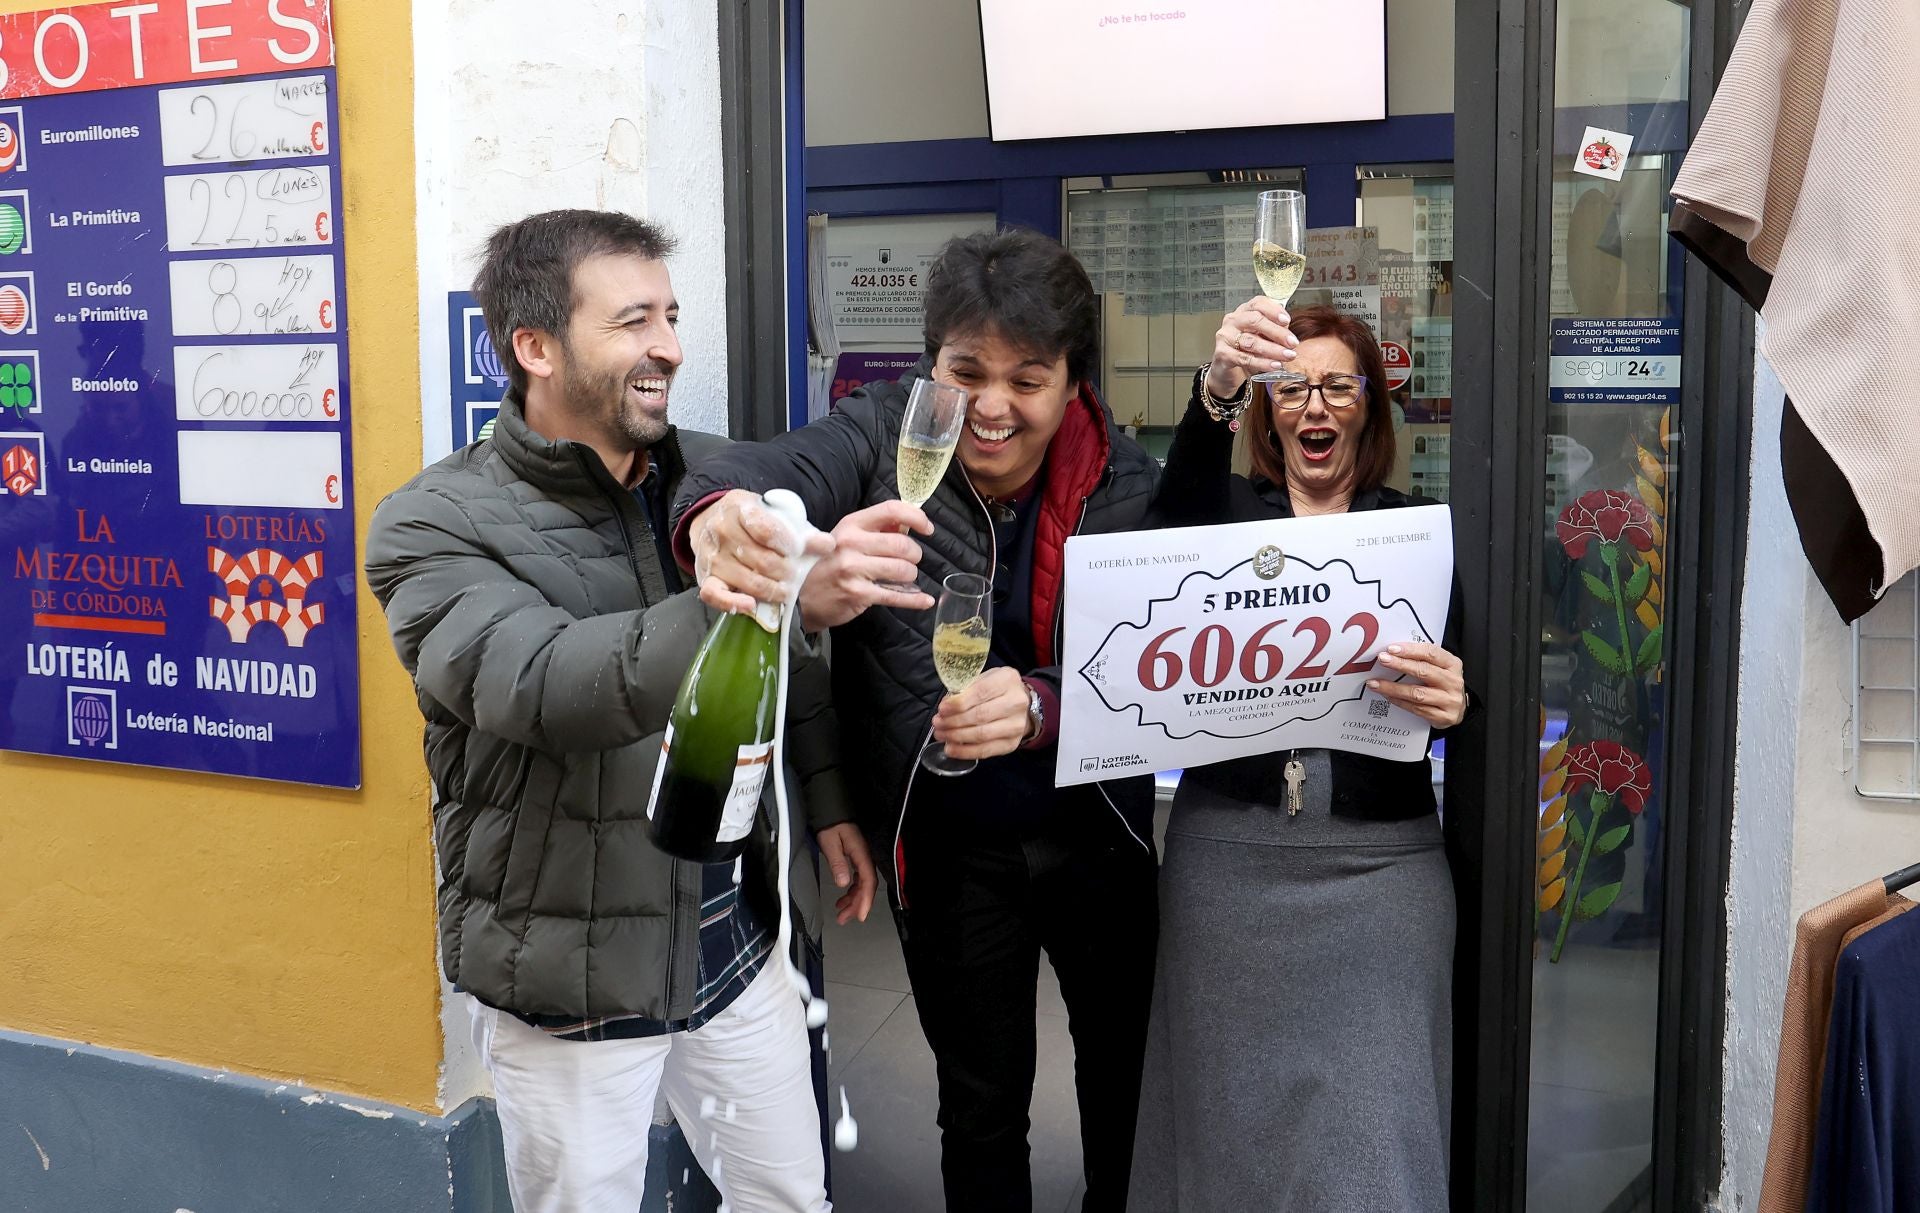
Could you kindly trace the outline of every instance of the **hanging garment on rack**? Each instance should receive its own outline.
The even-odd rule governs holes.
[[[1920,345],[1920,241],[1907,211],[1920,185],[1920,160],[1910,149],[1920,134],[1920,88],[1914,87],[1914,64],[1920,56],[1920,5],[1902,0],[1754,0],[1710,109],[1674,183],[1673,235],[1766,315],[1763,349],[1788,391],[1781,452],[1788,497],[1811,566],[1846,621],[1866,613],[1887,586],[1920,563],[1920,498],[1910,491],[1915,471],[1902,381],[1884,370],[1885,352]]]
[[[1861,936],[1842,953],[1837,970],[1826,1063],[1806,1213],[1907,1213],[1920,1208],[1920,1017],[1920,915],[1898,916]]]
[[[1842,939],[1839,952],[1843,954],[1860,937],[1877,927],[1884,924],[1914,908],[1916,903],[1900,895],[1890,894],[1887,899],[1887,907],[1877,916],[1849,930]]]
[[[1827,1050],[1829,1014],[1833,996],[1835,967],[1847,932],[1885,912],[1891,902],[1883,883],[1877,880],[1844,893],[1807,911],[1799,920],[1787,982],[1776,1076],[1773,1118],[1758,1213],[1803,1213],[1812,1161],[1815,1124],[1821,1093],[1821,1076]]]

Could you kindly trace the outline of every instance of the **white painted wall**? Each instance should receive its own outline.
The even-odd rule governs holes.
[[[1723,1171],[1720,1210],[1752,1208],[1758,1197],[1770,1123],[1782,1001],[1792,927],[1788,891],[1792,883],[1796,765],[1802,724],[1801,693],[1806,567],[1784,493],[1777,440],[1784,392],[1769,365],[1759,360],[1754,391],[1751,508],[1741,626],[1739,710],[1735,765],[1735,810],[1728,898],[1728,962],[1723,1107]]]
[[[675,381],[671,416],[682,427],[726,432],[727,338],[720,78],[716,6],[676,0],[414,0],[423,449],[429,463],[450,450],[446,292],[471,286],[475,253],[491,229],[528,214],[567,206],[624,210],[661,223],[681,241],[671,265],[687,361]],[[447,1043],[440,1098],[448,1111],[486,1089],[485,1077],[470,1047],[465,1011],[449,998],[442,1021]]]
[[[1777,436],[1784,391],[1763,359],[1756,378],[1751,522],[1743,612],[1732,871],[1728,900],[1729,960],[1723,1108],[1724,1170],[1716,1208],[1724,1213],[1754,1208],[1758,1198],[1770,1125],[1780,1017],[1795,921],[1814,905],[1920,859],[1920,804],[1867,799],[1856,794],[1852,764],[1852,637],[1806,564],[1782,487]]]
[[[972,0],[804,0],[803,26],[807,144],[811,146],[990,137],[978,8]],[[1454,6],[1451,0],[1388,0],[1388,98],[1390,114],[1450,113],[1453,109],[1454,65]],[[1197,71],[1196,65],[1168,64],[1168,71]],[[1260,70],[1253,59],[1246,59],[1243,70]]]
[[[494,227],[531,213],[567,206],[624,210],[661,223],[680,240],[681,251],[670,263],[681,312],[686,363],[676,379],[671,417],[683,427],[726,432],[725,246],[717,11],[714,4],[656,0],[414,0],[424,435],[428,462],[449,451],[446,293],[470,286],[478,247]]]
[[[1857,794],[1852,763],[1852,630],[1842,624],[1822,589],[1809,578],[1807,590],[1802,712],[1791,908],[1796,917],[1819,902],[1920,860],[1920,803],[1868,799]]]

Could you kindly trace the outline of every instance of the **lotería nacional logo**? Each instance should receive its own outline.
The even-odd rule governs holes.
[[[463,309],[462,318],[465,336],[465,356],[464,379],[468,385],[491,384],[495,390],[504,390],[508,379],[507,371],[485,322],[482,310],[476,307]]]
[[[497,387],[504,388],[507,381],[507,375],[501,359],[495,347],[489,330],[484,325],[479,326],[470,352],[471,364],[474,370]]]
[[[1257,576],[1264,580],[1274,580],[1280,576],[1285,566],[1285,555],[1280,547],[1269,544],[1260,548],[1253,557],[1253,570]]]
[[[116,693],[113,689],[71,685],[67,689],[67,742],[69,746],[91,750],[118,750],[117,722],[118,718]]]
[[[44,453],[44,434],[24,432],[0,432],[0,479],[13,497],[46,496],[46,473]]]
[[[304,602],[309,586],[323,574],[323,553],[315,551],[296,562],[271,549],[259,548],[236,558],[216,547],[209,547],[208,568],[226,583],[227,596],[210,598],[210,615],[225,625],[234,644],[245,644],[256,624],[271,623],[281,630],[289,647],[301,648],[310,631],[325,621],[325,605]]]

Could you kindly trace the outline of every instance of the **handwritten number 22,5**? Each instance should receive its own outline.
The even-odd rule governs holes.
[[[1178,683],[1186,672],[1200,688],[1219,686],[1236,667],[1236,643],[1225,625],[1215,624],[1202,628],[1193,641],[1183,662],[1180,654],[1162,646],[1187,629],[1179,626],[1157,635],[1140,654],[1137,673],[1141,686],[1151,692],[1165,691]],[[1251,685],[1261,685],[1279,678],[1286,661],[1280,646],[1267,642],[1268,635],[1289,621],[1279,618],[1260,627],[1237,654],[1240,678]],[[1285,676],[1288,681],[1326,677],[1330,663],[1317,660],[1333,638],[1330,622],[1317,617],[1300,620],[1291,635],[1312,634],[1313,645],[1308,655]],[[1376,664],[1368,655],[1378,636],[1380,622],[1372,613],[1360,612],[1349,618],[1341,629],[1342,634],[1356,630],[1361,638],[1350,660],[1333,674],[1337,677],[1364,673]]]
[[[245,181],[239,174],[230,174],[226,179],[222,194],[231,201],[238,190],[239,206],[235,213],[232,229],[224,244],[206,240],[208,230],[212,223],[214,207],[213,191],[207,178],[196,178],[189,187],[189,198],[198,197],[203,200],[203,220],[193,245],[200,248],[222,247],[247,243],[239,234],[246,215],[248,196]],[[269,233],[273,230],[273,216],[268,219]]]

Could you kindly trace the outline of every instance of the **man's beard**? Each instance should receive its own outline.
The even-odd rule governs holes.
[[[564,387],[566,398],[578,415],[602,417],[611,411],[611,419],[617,431],[638,449],[648,449],[665,437],[669,424],[667,418],[647,415],[630,396],[627,385],[639,378],[663,378],[671,388],[672,368],[643,367],[617,374],[596,373],[569,360]]]

